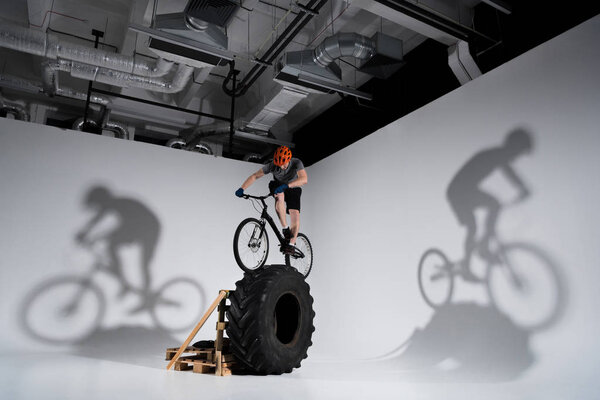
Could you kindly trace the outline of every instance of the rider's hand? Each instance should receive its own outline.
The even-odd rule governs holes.
[[[241,198],[241,196],[242,198],[244,194],[244,190],[243,188],[239,188],[235,193],[236,196]]]
[[[281,185],[274,190],[274,194],[278,194],[284,192],[289,186],[286,184],[282,184],[284,185]]]

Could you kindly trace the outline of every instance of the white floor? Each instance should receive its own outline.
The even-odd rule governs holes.
[[[137,365],[82,356],[57,353],[3,354],[0,358],[0,399],[124,399],[168,399],[179,400],[188,398],[261,400],[278,399],[497,399],[571,399],[594,398],[594,388],[585,389],[573,382],[565,383],[559,379],[541,384],[519,381],[478,383],[446,374],[437,374],[398,369],[388,362],[329,363],[305,360],[301,369],[281,376],[239,376],[219,377],[212,375],[196,374],[190,371],[166,371],[164,356],[160,350],[156,355],[137,361]]]

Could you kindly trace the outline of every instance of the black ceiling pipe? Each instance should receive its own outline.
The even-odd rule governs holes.
[[[268,63],[272,62],[307,23],[311,20],[314,15],[301,11],[287,27],[284,31],[264,53],[261,61]],[[232,77],[230,73],[223,82],[222,87],[225,93],[229,95],[238,97],[246,93],[251,86],[266,69],[267,67],[263,65],[255,65],[244,77],[241,81],[239,86],[235,92],[227,87]],[[310,0],[305,7],[316,12],[329,1],[327,0]]]

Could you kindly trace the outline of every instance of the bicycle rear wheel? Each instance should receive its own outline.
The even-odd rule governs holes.
[[[306,278],[309,274],[311,270],[313,262],[313,253],[312,246],[307,236],[302,233],[298,233],[296,243],[296,247],[302,254],[297,252],[291,255],[285,254],[285,264],[294,268],[299,272]]]
[[[253,272],[263,267],[267,259],[269,248],[269,243],[267,234],[265,228],[260,221],[254,218],[247,218],[240,223],[237,228],[234,235],[233,244],[234,256],[239,267],[246,272]]]
[[[26,297],[21,307],[20,317],[22,326],[26,332],[36,339],[47,343],[58,344],[72,344],[83,340],[94,333],[98,329],[106,311],[106,300],[101,290],[92,282],[88,279],[75,276],[64,276],[46,281],[32,289]]]
[[[451,297],[453,290],[453,276],[451,272],[452,268],[451,264],[443,252],[437,249],[429,249],[423,255],[419,263],[418,272],[418,280],[420,292],[428,305],[435,309],[448,303]]]

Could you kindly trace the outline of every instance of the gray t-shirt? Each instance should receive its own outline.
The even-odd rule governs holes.
[[[272,173],[274,179],[282,183],[288,184],[298,178],[297,171],[304,169],[304,165],[300,160],[296,158],[292,158],[289,165],[287,169],[282,169],[279,167],[275,166],[273,162],[268,163],[263,166],[262,170],[264,174]]]

